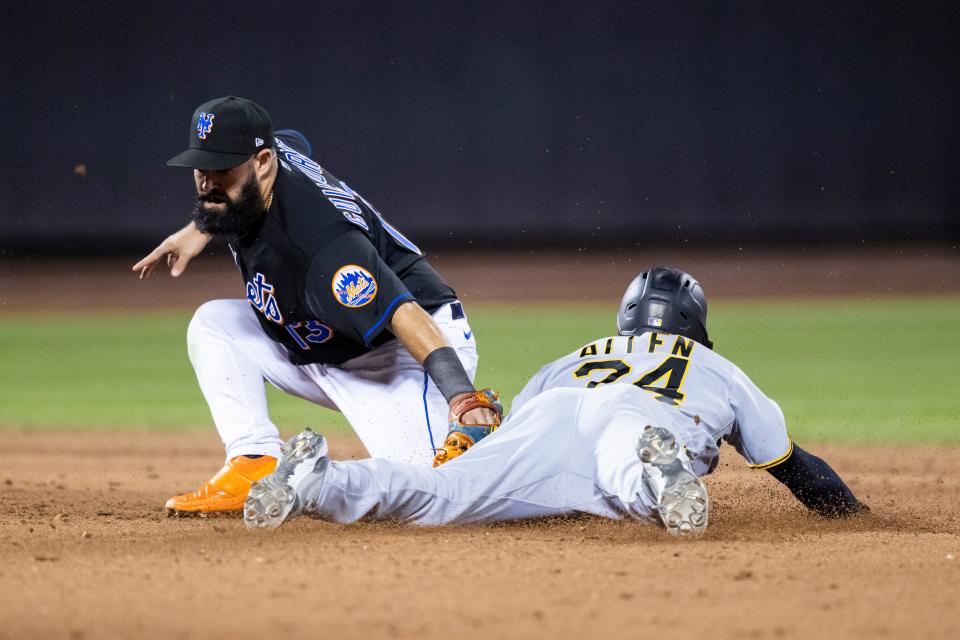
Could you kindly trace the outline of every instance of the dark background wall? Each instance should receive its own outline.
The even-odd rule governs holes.
[[[318,161],[374,202],[388,218],[422,244],[478,244],[490,239],[513,244],[804,243],[958,239],[960,199],[960,60],[956,3],[656,3],[555,1],[534,3],[120,2],[2,2],[0,129],[5,150],[0,179],[0,251],[11,254],[50,250],[135,252],[149,247],[186,221],[192,190],[189,173],[163,164],[186,145],[193,107],[209,98],[234,93],[267,106],[277,126],[301,128],[313,141]]]

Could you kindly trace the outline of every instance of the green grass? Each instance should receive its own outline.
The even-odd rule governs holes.
[[[719,301],[711,307],[711,333],[718,351],[738,364],[784,409],[791,433],[799,440],[882,442],[910,441],[960,443],[960,401],[953,390],[960,377],[959,298],[938,299]],[[213,426],[186,356],[185,333],[190,313],[159,315],[1,316],[0,324],[0,426],[166,429]],[[467,310],[481,346],[477,384],[499,388],[509,399],[541,365],[611,331],[612,310],[575,306],[472,306]],[[270,389],[272,418],[288,432],[309,424],[328,431],[349,429],[340,416]]]

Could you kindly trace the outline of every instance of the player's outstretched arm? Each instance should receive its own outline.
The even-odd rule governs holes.
[[[211,240],[212,236],[202,233],[192,221],[187,226],[168,237],[156,248],[132,267],[132,271],[139,271],[141,280],[149,278],[159,263],[165,259],[172,277],[178,277],[185,269],[190,260],[201,252]]]
[[[834,470],[822,459],[809,453],[794,444],[792,454],[785,461],[767,469],[776,479],[788,487],[798,500],[808,508],[826,517],[843,517],[853,515],[860,512],[869,511],[869,507],[858,500]]]
[[[490,390],[476,391],[458,356],[432,318],[417,303],[410,301],[399,306],[390,322],[390,329],[416,360],[421,363],[450,406],[450,431],[435,461],[436,466],[460,454],[498,426],[502,417],[502,407],[497,400],[497,394]]]
[[[457,396],[475,392],[475,388],[455,352],[440,329],[429,315],[415,301],[402,304],[397,310],[390,323],[390,329],[416,360],[421,363],[449,403]],[[464,424],[484,424],[499,423],[499,418],[494,411],[484,408],[470,409],[462,418]]]

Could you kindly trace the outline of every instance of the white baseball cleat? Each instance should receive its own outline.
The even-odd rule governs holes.
[[[248,529],[259,529],[272,530],[278,527],[292,515],[298,514],[296,487],[306,477],[311,474],[324,474],[328,463],[328,446],[324,437],[308,428],[285,443],[282,449],[281,458],[274,473],[254,483],[245,502],[243,512],[244,521]]]
[[[683,449],[677,442],[675,436],[666,429],[647,425],[637,444],[637,454],[644,468],[644,481],[651,492],[657,499],[657,509],[662,523],[668,532],[674,535],[684,535],[702,533],[708,524],[708,496],[704,483],[683,462],[680,455],[685,455]]]

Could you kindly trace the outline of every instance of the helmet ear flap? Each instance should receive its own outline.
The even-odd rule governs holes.
[[[699,328],[701,333],[702,338],[693,338],[698,342],[712,351],[714,348],[714,344],[709,338],[707,333],[706,328],[701,325]]]

